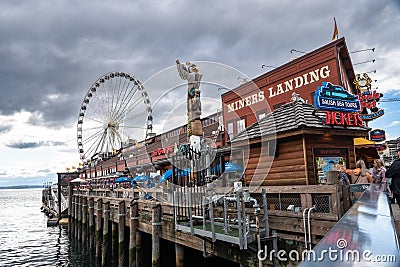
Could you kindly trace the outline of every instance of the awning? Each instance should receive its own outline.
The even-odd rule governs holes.
[[[79,183],[86,182],[86,180],[80,178],[76,178],[70,181],[72,183]]]
[[[360,146],[371,147],[375,147],[375,145],[376,145],[374,141],[369,140],[365,138],[360,137],[358,138],[354,138],[354,145],[360,147]]]
[[[364,138],[354,138],[354,144],[356,152],[356,156],[363,159],[367,162],[371,163],[374,159],[378,159],[380,158],[377,151],[375,142]]]
[[[131,182],[131,179],[127,177],[120,177],[118,178],[113,182],[116,183]]]

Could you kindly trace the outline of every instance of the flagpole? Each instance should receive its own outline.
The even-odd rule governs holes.
[[[339,33],[337,25],[335,18],[334,16],[335,27],[336,29],[336,41],[338,39]]]
[[[334,29],[332,39],[333,42],[335,39],[335,37],[337,41],[338,37],[338,29],[335,17],[334,18]]]

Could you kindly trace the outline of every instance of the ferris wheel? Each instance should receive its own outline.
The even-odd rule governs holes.
[[[152,134],[152,109],[148,95],[140,81],[131,75],[121,72],[111,72],[100,77],[90,88],[86,94],[81,105],[78,118],[77,129],[77,142],[81,160],[85,163],[89,161],[96,156],[102,158],[110,156],[117,150],[122,148],[123,144],[129,140],[141,140],[148,137]]]

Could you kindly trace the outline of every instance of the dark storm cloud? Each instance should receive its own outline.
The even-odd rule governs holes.
[[[5,145],[8,147],[18,149],[31,149],[46,146],[62,146],[66,144],[63,142],[55,141],[57,142],[51,141],[41,141],[39,142],[13,142]]]
[[[0,21],[0,80],[0,114],[8,115],[21,110],[32,112],[31,124],[54,127],[75,122],[82,100],[93,82],[104,73],[116,70],[132,74],[142,81],[164,68],[173,65],[177,57],[183,60],[207,60],[221,62],[239,69],[252,78],[264,72],[261,64],[278,66],[287,62],[291,55],[289,51],[293,48],[302,51],[310,51],[329,42],[333,29],[333,17],[336,16],[340,36],[345,36],[349,46],[353,49],[377,46],[384,52],[399,42],[399,35],[392,30],[381,30],[399,27],[399,5],[394,1],[379,1],[366,4],[360,1],[334,1],[329,5],[324,1],[310,0],[308,1],[282,1],[278,2],[252,1],[230,3],[214,1],[160,1],[156,3],[145,1],[117,1],[113,3],[98,1],[2,1]],[[53,94],[61,97],[49,99]]]
[[[0,134],[9,132],[12,128],[12,126],[10,125],[0,125]]]

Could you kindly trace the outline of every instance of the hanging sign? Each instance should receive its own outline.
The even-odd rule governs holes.
[[[383,151],[387,149],[387,148],[386,144],[376,144],[376,150],[379,151]]]
[[[378,93],[374,90],[371,90],[371,85],[372,81],[368,74],[364,73],[365,74],[357,74],[355,79],[353,83],[354,83],[357,89],[360,93],[357,96],[360,102],[361,106],[361,112],[360,116],[362,120],[369,121],[375,119],[384,115],[384,110],[377,107],[377,104],[383,95],[382,93]]]
[[[386,139],[385,135],[385,131],[380,129],[375,129],[370,132],[370,140],[372,141],[376,141],[380,142],[381,141],[385,141]]]
[[[152,152],[152,156],[158,156],[168,154],[174,152],[173,146],[172,148],[169,144],[167,147],[163,148],[157,148],[159,149],[155,150]]]
[[[346,112],[360,112],[360,102],[356,96],[351,94],[341,87],[337,85],[333,85],[329,82],[324,82],[318,88],[315,92],[314,100],[316,108],[327,110]]]

